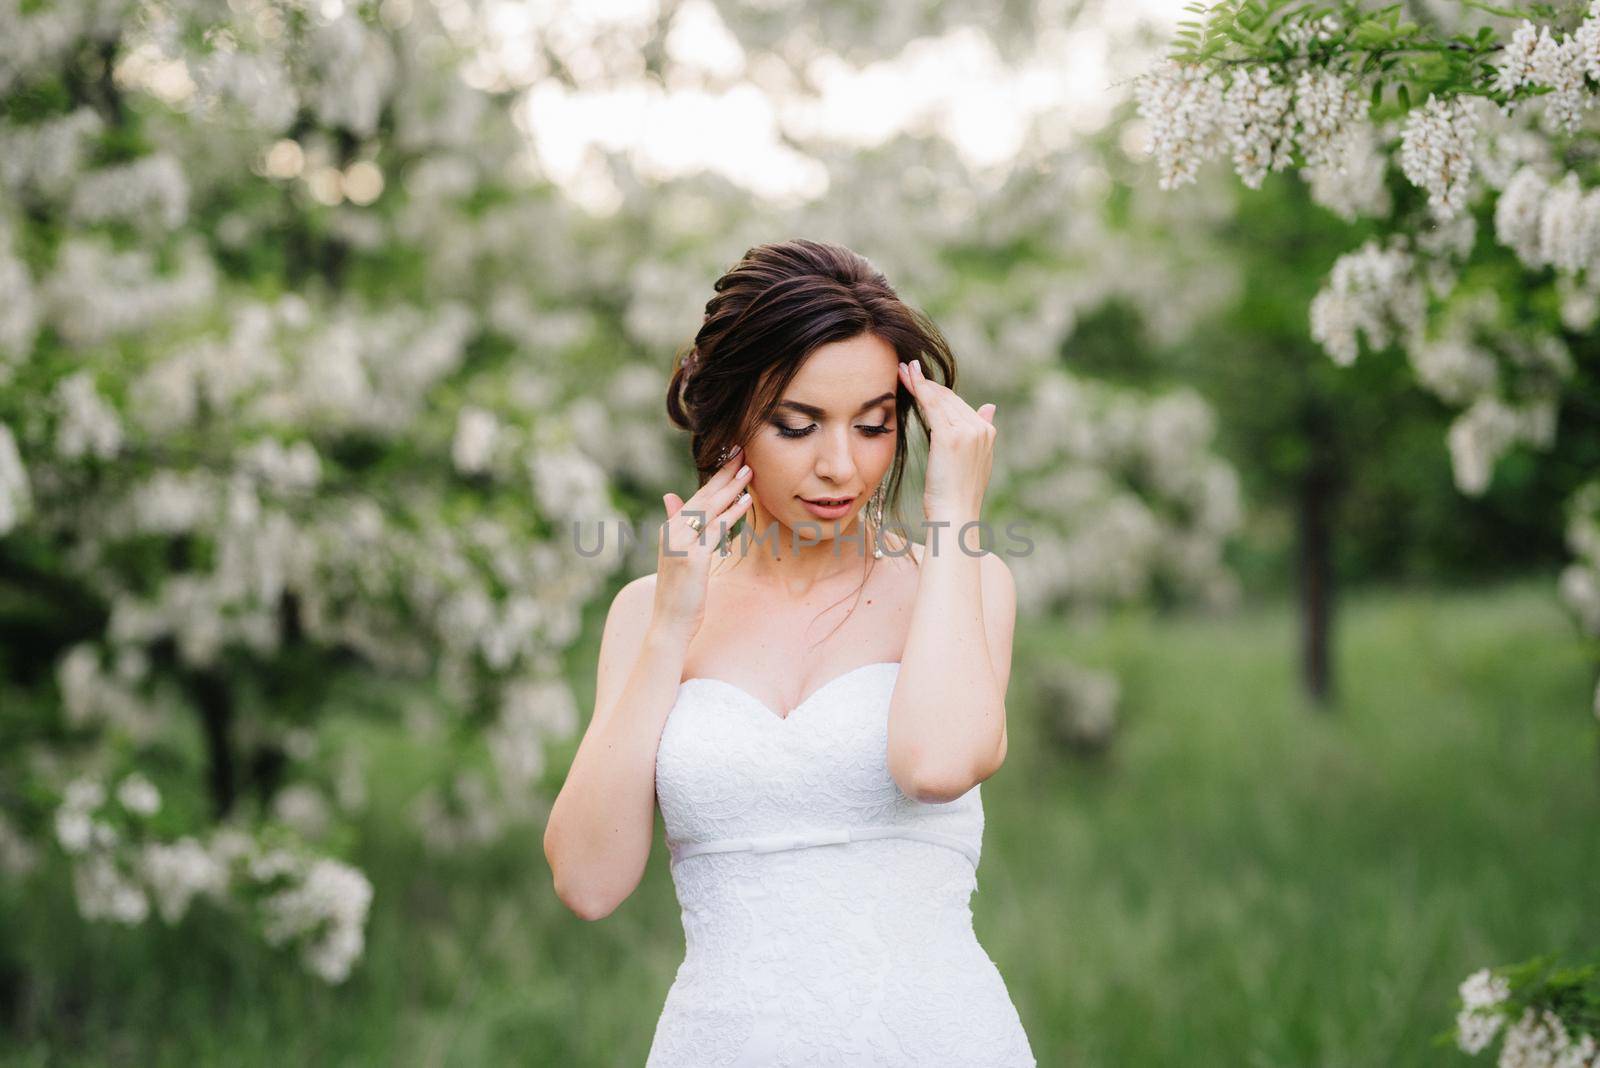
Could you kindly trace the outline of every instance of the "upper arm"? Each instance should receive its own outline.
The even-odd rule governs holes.
[[[622,692],[642,649],[652,616],[656,575],[652,573],[633,580],[622,587],[613,598],[604,627],[598,657],[594,709],[591,725],[605,716]]]
[[[598,656],[596,686],[593,710],[579,746],[580,752],[587,747],[609,719],[634,667],[642,648],[652,614],[655,579],[654,574],[627,582],[614,596],[605,621]],[[564,785],[554,802],[551,819],[547,821],[544,840],[546,856],[551,857],[553,835],[558,825],[555,812],[560,809],[566,796]],[[610,909],[597,913],[571,905],[584,918],[594,919],[609,913]],[[562,900],[571,902],[565,894]]]
[[[1003,558],[992,552],[986,552],[980,559],[980,586],[986,642],[994,672],[1003,700],[1009,688],[1016,616],[1016,596],[1014,578]],[[996,767],[1004,761],[1007,745],[1006,726],[1003,719],[1000,744],[996,757]]]

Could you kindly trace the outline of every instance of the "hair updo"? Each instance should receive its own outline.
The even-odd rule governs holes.
[[[927,316],[903,302],[883,274],[861,255],[843,246],[800,238],[751,247],[735,265],[715,281],[702,324],[692,343],[677,354],[666,398],[667,414],[675,426],[690,432],[690,447],[701,486],[718,468],[726,450],[747,440],[765,420],[809,355],[822,345],[872,333],[893,346],[900,361],[920,360],[927,378],[956,389],[956,365],[946,340]],[[897,514],[909,439],[904,431],[896,437],[895,459],[884,479],[884,519]],[[915,401],[901,384],[895,400],[897,424],[904,429]],[[923,425],[924,445],[930,437]]]

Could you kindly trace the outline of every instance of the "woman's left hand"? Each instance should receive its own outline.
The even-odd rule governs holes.
[[[924,496],[924,512],[927,519],[963,523],[979,519],[983,498],[990,478],[996,429],[991,422],[996,406],[987,402],[975,410],[951,389],[924,377],[919,361],[899,364],[899,378],[912,395],[931,437]]]

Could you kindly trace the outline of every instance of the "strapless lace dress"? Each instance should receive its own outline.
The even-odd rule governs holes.
[[[725,1068],[729,1066],[868,1066],[884,1068],[1034,1068],[1037,1062],[1001,975],[974,935],[971,908],[982,841],[983,813],[979,786],[947,804],[921,803],[903,793],[886,770],[888,708],[900,664],[884,661],[862,666],[824,684],[784,718],[736,685],[707,677],[684,681],[664,728],[656,759],[656,787],[685,934],[686,955],[665,998],[646,1068]]]

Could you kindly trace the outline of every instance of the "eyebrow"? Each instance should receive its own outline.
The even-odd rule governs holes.
[[[822,408],[792,400],[781,400],[774,407],[779,408],[787,408],[813,418],[822,418],[826,413]],[[865,402],[857,409],[855,414],[860,414],[886,401],[893,400],[897,395],[893,392],[887,392]]]

